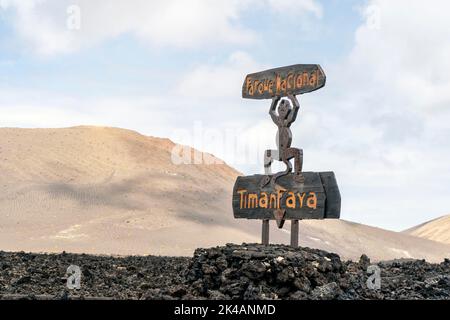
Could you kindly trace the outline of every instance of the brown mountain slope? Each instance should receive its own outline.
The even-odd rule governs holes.
[[[174,165],[171,160],[171,151],[174,145],[170,140],[144,136],[132,131],[113,128],[89,127],[76,127],[61,129],[22,129],[0,128],[0,250],[15,250],[56,252],[63,251],[108,254],[141,254],[190,255],[196,247],[219,245],[228,242],[258,242],[260,235],[260,223],[255,221],[234,220],[231,210],[231,191],[235,178],[239,173],[225,164],[203,165]],[[403,257],[425,258],[433,262],[449,256],[450,245],[443,244],[403,234],[343,221],[305,221],[300,224],[300,244],[336,252],[347,258],[358,258],[363,252],[376,259],[389,259]],[[288,243],[289,232],[272,228],[271,233],[271,242]]]
[[[415,236],[448,244],[450,244],[450,215],[446,215],[432,220],[419,225],[409,229],[405,230],[404,233]]]
[[[429,261],[442,261],[443,258],[450,257],[450,245],[441,243],[412,236],[365,225],[342,220],[328,220],[318,221],[308,220],[302,222],[303,230],[306,237],[306,245],[337,253],[345,257],[352,259],[359,257],[361,253],[365,253],[370,257],[376,260],[389,260],[397,258],[412,258],[425,259]]]
[[[149,253],[174,254],[192,254],[192,249],[200,245],[208,246],[238,239],[254,242],[255,238],[245,233],[245,228],[236,228],[232,218],[225,208],[229,207],[227,196],[237,172],[226,165],[173,165],[171,161],[171,151],[174,145],[170,140],[142,136],[135,132],[120,129],[91,127],[77,127],[64,129],[0,129],[0,191],[0,248],[9,250],[58,251],[64,250],[80,252],[128,254]]]

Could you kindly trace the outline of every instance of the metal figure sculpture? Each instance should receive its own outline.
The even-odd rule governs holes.
[[[278,126],[277,137],[277,150],[266,150],[264,157],[264,165],[265,175],[261,182],[261,187],[265,186],[270,182],[274,185],[278,178],[292,172],[292,166],[289,160],[294,159],[294,180],[299,183],[303,183],[305,178],[301,175],[303,160],[303,150],[301,149],[291,147],[292,139],[292,133],[290,129],[291,124],[295,121],[300,107],[298,100],[294,95],[288,94],[289,100],[284,99],[280,101],[280,97],[277,96],[272,99],[272,103],[270,107],[269,113],[274,123]],[[279,172],[272,176],[271,167],[273,160],[282,161],[286,166],[286,170]],[[278,114],[275,112],[276,107]]]

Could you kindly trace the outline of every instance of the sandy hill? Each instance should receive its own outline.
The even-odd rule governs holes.
[[[444,243],[450,244],[450,215],[446,215],[432,220],[419,225],[409,229],[405,230],[404,233],[411,235]]]
[[[170,140],[144,136],[132,131],[114,128],[92,127],[75,127],[62,129],[24,129],[0,128],[0,246],[0,250],[13,250],[57,252],[63,251],[108,254],[137,254],[192,255],[193,248],[227,243],[258,242],[260,238],[260,222],[233,219],[231,208],[231,192],[235,177],[240,173],[225,164],[201,165],[174,165],[171,160],[171,152],[174,146]],[[425,258],[431,261],[439,261],[445,256],[450,256],[450,245],[436,242],[401,233],[392,232],[341,220],[337,221],[303,221],[300,226],[300,244],[336,252],[347,258],[358,258],[363,252],[376,259],[389,259],[402,257]],[[272,228],[271,241],[286,244],[289,239],[289,232]]]

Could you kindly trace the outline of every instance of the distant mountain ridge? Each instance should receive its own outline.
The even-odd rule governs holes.
[[[431,220],[409,229],[405,230],[404,233],[415,236],[443,243],[450,244],[450,215],[444,215],[446,216],[439,217],[435,219]]]
[[[179,255],[191,256],[195,248],[222,245],[228,243],[260,242],[261,221],[234,220],[231,208],[231,195],[234,181],[240,173],[226,164],[178,165],[171,162],[171,153],[175,144],[167,139],[145,136],[133,131],[115,128],[81,126],[61,129],[34,129],[0,128],[0,246],[0,250],[13,251],[58,252],[128,255],[132,254]],[[364,252],[376,260],[400,258],[424,258],[430,261],[439,261],[450,256],[450,245],[342,220],[314,221],[300,221],[300,245],[336,252],[345,258],[356,259]],[[271,225],[270,241],[274,243],[289,243],[289,222],[283,230],[277,230],[274,221]]]

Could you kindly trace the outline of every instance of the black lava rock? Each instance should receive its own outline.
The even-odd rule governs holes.
[[[195,250],[193,258],[181,257],[165,257],[147,256],[117,257],[70,254],[65,252],[61,254],[36,254],[0,252],[0,299],[88,299],[92,298],[135,299],[318,299],[450,299],[450,259],[445,259],[441,264],[430,264],[423,260],[399,260],[380,262],[376,264],[380,271],[380,287],[374,287],[374,272],[369,272],[370,260],[366,255],[362,255],[358,262],[342,261],[338,255],[320,250],[307,248],[294,248],[282,245],[273,245],[265,246],[258,244],[228,244],[224,246],[206,249],[202,248]],[[66,287],[67,278],[66,270],[71,265],[78,265],[81,270],[81,288],[71,290]]]

